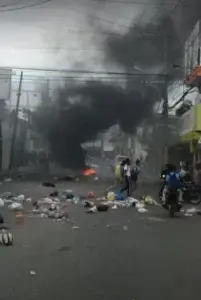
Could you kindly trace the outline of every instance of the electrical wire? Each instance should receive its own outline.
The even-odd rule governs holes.
[[[26,50],[31,51],[47,51],[51,52],[51,51],[55,52],[56,51],[58,52],[59,50],[68,51],[90,51],[88,52],[92,51],[97,52],[105,51],[105,49],[104,48],[100,49],[78,48],[69,48],[59,47],[45,48],[33,47],[35,48],[29,47],[20,48],[14,47],[16,48],[9,49],[9,48],[4,50],[9,51],[28,51]],[[2,49],[1,47],[0,52]]]
[[[29,4],[28,4],[21,7],[10,8],[6,9],[0,9],[0,13],[4,12],[8,12],[13,11],[22,10],[28,8],[30,8],[42,5],[52,1],[53,0],[43,0],[37,3]]]
[[[111,3],[129,4],[134,5],[138,4],[139,5],[145,6],[145,5],[155,6],[157,7],[161,5],[159,3],[143,2],[138,1],[134,1],[124,0],[126,1],[120,0],[104,0],[104,2],[101,0],[90,0],[93,2]]]
[[[113,24],[127,28],[130,28],[131,26],[119,23],[116,23],[118,22],[108,20],[95,15],[93,15],[93,18],[95,18],[110,24]]]
[[[97,10],[96,8],[96,12],[98,9],[98,11],[103,12],[111,16],[115,17],[119,17],[123,19],[127,20],[131,22],[133,19],[134,18],[128,18],[126,17],[115,13],[115,15],[110,13],[107,11],[103,9],[98,8]]]
[[[7,4],[0,4],[0,8],[3,8],[12,6],[20,4],[24,4],[24,1],[23,0],[19,0],[13,3]],[[29,1],[31,0],[27,0]]]
[[[23,67],[11,66],[4,66],[3,69],[14,70],[24,71],[26,70],[31,71],[35,71],[54,72],[66,73],[85,74],[89,74],[98,75],[96,74],[103,75],[116,75],[135,76],[140,76],[144,75],[149,76],[153,76],[166,77],[166,74],[154,73],[139,73],[121,72],[109,71],[105,71],[95,70],[97,71],[90,70],[86,70],[80,69],[82,70],[72,69],[60,69],[34,68]]]
[[[160,5],[157,10],[153,17],[151,18],[151,22],[159,17],[160,13],[160,8],[164,5],[165,1],[166,0],[161,0]]]
[[[93,2],[110,3],[115,3],[136,5],[149,6],[155,7],[159,7],[162,5],[159,3],[143,2],[138,1],[120,0],[104,0],[104,2],[101,0],[90,0]],[[185,7],[191,7],[194,5],[189,3],[190,4],[185,4],[181,6]],[[178,2],[174,7],[179,5],[179,2],[183,2],[183,0],[178,0]],[[171,4],[169,3],[165,4],[165,2],[163,6],[168,6]]]

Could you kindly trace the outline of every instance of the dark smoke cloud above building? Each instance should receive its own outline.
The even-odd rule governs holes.
[[[147,69],[157,68],[163,70],[163,72],[170,72],[172,66],[181,54],[182,48],[182,43],[180,43],[178,34],[174,27],[174,23],[170,16],[162,16],[156,23],[143,25],[143,26],[134,24],[130,29],[125,35],[114,35],[109,37],[106,44],[106,62],[111,61],[125,67],[128,70],[132,70],[136,66],[140,66]]]
[[[48,110],[40,108],[37,114],[37,123],[41,131],[49,142],[52,155],[54,160],[60,162],[63,166],[77,168],[83,167],[85,162],[85,152],[80,144],[85,142],[94,140],[99,132],[106,130],[115,124],[119,123],[125,132],[133,132],[142,120],[150,115],[152,111],[153,105],[156,100],[156,96],[155,92],[149,93],[149,97],[144,97],[136,90],[127,91],[126,89],[95,81],[86,83],[82,86],[77,86],[73,88],[65,88],[58,93],[58,98]]]
[[[75,83],[72,87],[67,86],[62,89],[58,89],[58,97],[48,109],[39,108],[37,118],[40,130],[49,143],[53,159],[66,167],[80,168],[84,166],[86,154],[81,145],[86,142],[94,140],[100,132],[108,129],[115,124],[119,123],[125,132],[134,133],[136,128],[142,121],[150,116],[153,110],[153,106],[161,97],[158,87],[147,86],[142,87],[141,81],[146,78],[143,74],[135,79],[125,75],[125,81],[124,88],[112,83],[106,84],[103,80],[87,82],[81,85]],[[150,69],[154,67],[164,66],[164,41],[163,36],[164,32],[171,37],[172,45],[167,44],[168,58],[167,65],[169,66],[177,55],[178,50],[176,46],[176,34],[170,18],[163,18],[158,25],[149,24],[145,27],[135,26],[131,27],[127,34],[123,35],[116,35],[106,40],[105,45],[105,55],[107,59],[107,63],[118,65],[127,72],[132,70],[135,65],[143,68]],[[157,34],[162,34],[161,37],[150,36],[144,33]]]

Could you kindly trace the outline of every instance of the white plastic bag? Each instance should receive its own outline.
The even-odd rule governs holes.
[[[4,201],[1,197],[0,199],[0,207],[3,207],[4,205]]]
[[[142,203],[136,203],[136,207],[137,209],[141,209],[145,207],[146,206]]]
[[[146,213],[148,210],[142,207],[143,208],[139,208],[138,210],[138,213]]]
[[[198,211],[195,207],[191,207],[193,208],[186,209],[185,213],[190,214],[196,213]]]
[[[25,202],[26,200],[26,202],[31,203],[32,202],[32,198],[26,198]]]
[[[53,200],[51,198],[47,197],[43,199],[42,202],[42,203],[47,204],[52,204],[53,202]]]
[[[115,210],[118,209],[117,205],[115,205],[111,208]]]
[[[135,199],[136,198],[129,197],[127,200],[128,202],[132,204],[135,203],[139,203],[139,200]]]
[[[14,198],[15,201],[19,202],[23,202],[25,200],[25,196],[22,194],[19,195]]]
[[[13,202],[13,203],[8,206],[8,208],[11,210],[15,210],[13,211],[18,210],[23,210],[23,208],[22,204],[17,202]]]

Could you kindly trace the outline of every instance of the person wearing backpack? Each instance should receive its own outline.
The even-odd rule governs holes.
[[[141,164],[139,159],[137,159],[135,163],[135,165],[132,169],[131,167],[131,175],[132,185],[135,189],[136,184],[138,180],[138,177],[140,173],[140,166]]]
[[[182,200],[181,182],[181,179],[179,175],[176,171],[176,167],[174,165],[170,165],[169,167],[169,171],[165,178],[165,184],[162,195],[162,200],[163,204],[166,204],[167,197],[166,197],[168,192],[177,193],[179,194],[178,200],[179,204]]]
[[[122,172],[123,184],[124,182],[123,186],[120,191],[121,194],[126,191],[127,191],[127,197],[130,197],[132,192],[131,185],[131,162],[129,158],[127,158],[127,160],[126,158],[122,164]]]

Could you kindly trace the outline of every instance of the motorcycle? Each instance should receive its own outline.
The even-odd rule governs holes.
[[[174,217],[176,213],[177,213],[181,210],[182,206],[183,205],[179,204],[179,200],[178,202],[179,196],[179,191],[177,190],[168,190],[166,196],[166,203],[162,205],[164,209],[168,210],[171,217]],[[163,191],[165,187],[165,183],[164,182],[160,189],[159,196],[162,201],[162,197]],[[160,179],[164,181],[166,176],[166,173],[164,172],[162,173],[161,174]]]
[[[177,213],[181,210],[182,206],[183,205],[179,204],[178,199],[179,195],[178,197],[178,191],[168,191],[166,197],[166,202],[163,206],[164,208],[168,210],[171,217],[174,217],[176,213]]]
[[[190,204],[197,205],[201,203],[201,190],[200,190],[197,188],[195,186],[192,182],[184,182],[182,186],[183,200],[185,202],[192,203]]]

